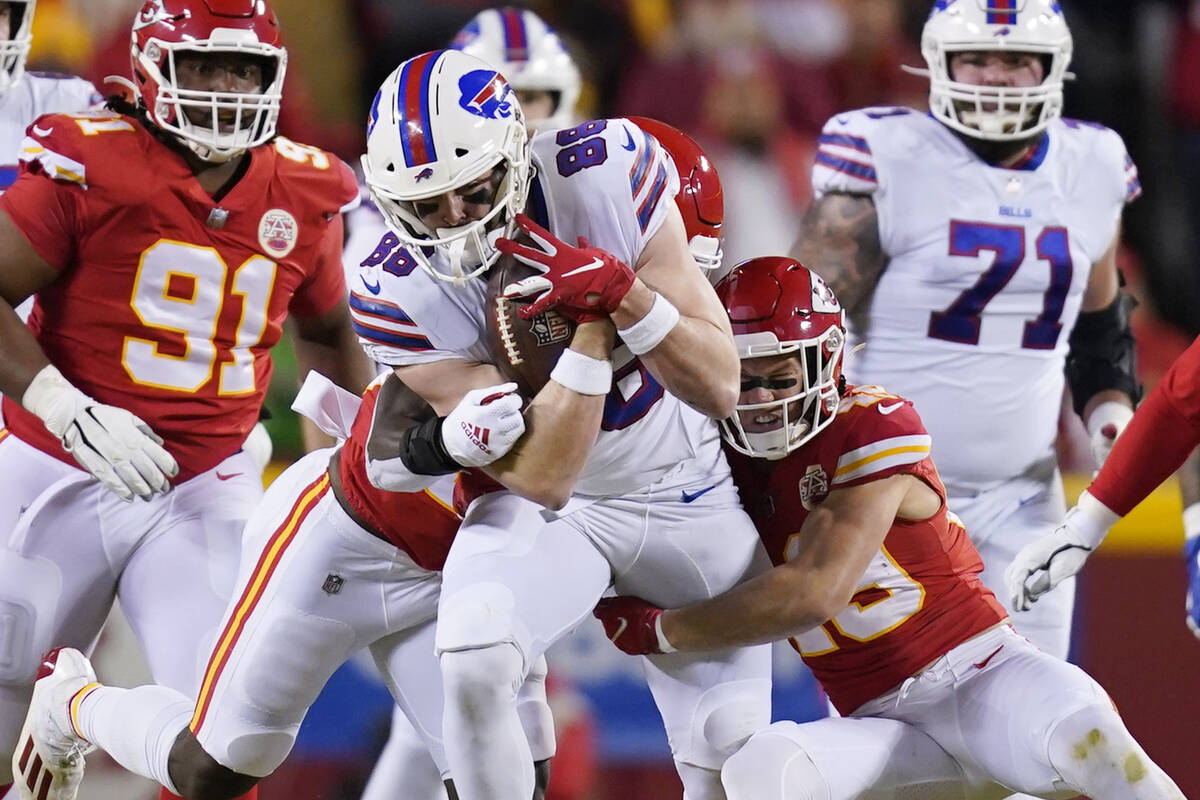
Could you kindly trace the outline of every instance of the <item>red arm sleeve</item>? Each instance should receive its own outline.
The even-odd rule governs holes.
[[[1160,382],[1138,409],[1126,429],[1117,440],[1110,455],[1087,491],[1116,514],[1125,516],[1183,463],[1189,454],[1200,442],[1200,339],[1197,339],[1174,363]]]

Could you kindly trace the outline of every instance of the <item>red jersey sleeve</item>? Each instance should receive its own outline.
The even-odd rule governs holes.
[[[307,278],[297,289],[289,303],[289,313],[302,317],[320,316],[346,300],[347,291],[341,259],[344,224],[341,214],[337,214],[330,222],[323,236],[314,266]]]
[[[1110,454],[1088,492],[1117,515],[1125,516],[1182,464],[1189,454],[1200,442],[1200,339],[1196,339],[1172,365],[1163,378],[1137,410],[1125,431],[1118,437]]]
[[[859,485],[900,473],[926,474],[932,441],[910,401],[887,393],[878,387],[854,387],[846,396],[839,414],[851,414],[850,424],[846,425],[840,452],[830,489]]]
[[[30,126],[21,146],[19,179],[0,198],[0,206],[41,257],[54,268],[61,270],[74,259],[77,235],[85,216],[86,166],[81,148],[75,140],[78,128],[71,120],[55,115],[42,116]]]
[[[305,317],[320,316],[344,301],[347,294],[341,257],[344,233],[343,213],[355,207],[359,201],[359,191],[357,181],[350,167],[331,154],[325,154],[330,161],[332,168],[314,193],[315,200],[324,206],[323,212],[329,221],[320,244],[316,261],[308,276],[294,294],[289,306],[289,313]]]

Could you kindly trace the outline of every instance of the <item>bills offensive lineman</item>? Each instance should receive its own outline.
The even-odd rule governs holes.
[[[867,346],[846,365],[852,379],[882,384],[912,401],[929,427],[951,507],[963,520],[985,562],[983,582],[1003,597],[1003,572],[1021,546],[1059,521],[1066,508],[1053,449],[1065,373],[1078,411],[1092,436],[1092,452],[1100,463],[1129,418],[1137,394],[1128,300],[1119,292],[1115,258],[1122,207],[1140,193],[1136,171],[1118,135],[1102,126],[1061,118],[1063,80],[1071,54],[1071,36],[1056,0],[937,0],[926,23],[921,41],[930,80],[930,114],[903,108],[872,108],[837,114],[821,133],[812,179],[817,199],[807,215],[794,254],[828,280],[849,311],[852,333]],[[1019,630],[1050,654],[1067,657],[1074,587],[1068,586],[1014,621]]]
[[[844,716],[810,723],[776,722],[756,735],[724,766],[722,778],[730,800],[862,800],[869,798],[997,798],[1016,788],[1048,798],[1085,794],[1096,800],[1182,800],[1182,793],[1133,740],[1103,689],[1077,667],[1039,650],[1010,628],[1005,611],[978,579],[983,564],[957,517],[947,508],[945,491],[930,455],[930,437],[910,403],[879,386],[849,386],[840,375],[845,334],[842,309],[824,281],[790,258],[764,257],[743,263],[718,285],[742,356],[742,397],[736,413],[723,426],[737,485],[777,567],[708,602],[665,612],[635,597],[605,599],[596,611],[616,645],[633,654],[712,648],[789,638]]]
[[[372,107],[364,169],[371,192],[401,243],[360,272],[360,281],[394,311],[383,335],[359,334],[371,357],[388,364],[442,414],[468,390],[499,378],[485,339],[485,273],[502,248],[543,273],[510,288],[538,296],[524,311],[535,314],[550,306],[577,320],[610,317],[624,342],[611,363],[564,353],[551,377],[574,390],[601,399],[597,418],[583,416],[557,435],[565,439],[556,456],[534,466],[517,445],[516,468],[492,474],[512,490],[483,495],[470,506],[445,567],[437,637],[446,696],[445,751],[463,797],[526,799],[534,786],[511,692],[545,648],[580,622],[611,582],[664,596],[708,596],[759,571],[766,558],[735,495],[711,416],[727,414],[736,394],[736,361],[724,313],[689,253],[674,197],[678,180],[658,142],[625,120],[599,120],[527,140],[520,108],[502,77],[483,62],[454,50],[423,54],[402,64],[384,83]],[[768,714],[769,653],[752,647],[695,658],[656,657],[645,665],[688,798],[722,798],[717,771],[730,751]],[[528,437],[546,435],[538,418],[530,418]],[[583,433],[595,445],[578,449],[568,445]],[[519,229],[537,246],[512,241]]]

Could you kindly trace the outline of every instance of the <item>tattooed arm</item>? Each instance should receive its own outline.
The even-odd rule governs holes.
[[[802,221],[800,237],[792,249],[792,256],[824,278],[829,284],[852,320],[857,331],[863,332],[870,303],[876,284],[887,262],[879,239],[877,214],[871,196],[831,193],[815,201]]]

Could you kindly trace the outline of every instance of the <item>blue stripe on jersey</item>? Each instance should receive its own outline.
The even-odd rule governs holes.
[[[545,229],[550,230],[548,210],[543,188],[535,171],[530,184],[528,207],[529,214],[535,221]]]
[[[365,313],[375,315],[396,322],[412,325],[414,321],[394,304],[370,300],[352,292],[349,298],[349,304],[351,308]]]
[[[393,346],[408,350],[430,350],[434,349],[431,343],[426,337],[418,335],[403,335],[364,325],[355,320],[351,321],[357,336],[372,342]]]
[[[654,156],[653,140],[649,134],[643,131],[644,144],[635,163],[633,170],[630,174],[631,191],[634,198],[638,195],[649,167],[653,160]]]
[[[644,202],[637,212],[638,219],[642,232],[644,233],[651,217],[664,191],[667,180],[667,173],[665,164],[660,164],[654,183]]]
[[[852,160],[841,158],[819,150],[815,159],[816,163],[866,181],[877,182],[877,177],[875,168]]]
[[[854,149],[866,154],[871,154],[870,148],[865,138],[843,134],[822,133],[819,138],[819,144],[826,144],[840,146]]]
[[[19,165],[4,165],[0,167],[0,190],[6,189],[15,182],[19,174]]]

